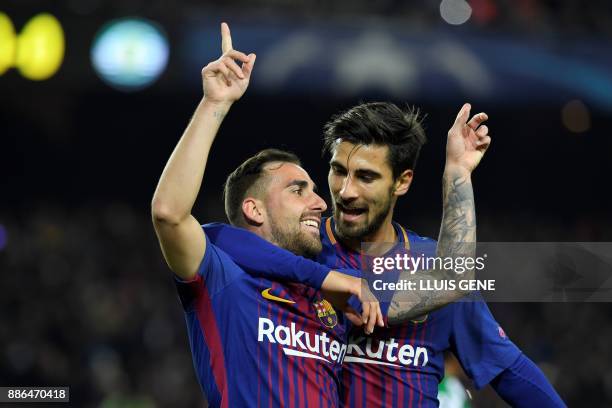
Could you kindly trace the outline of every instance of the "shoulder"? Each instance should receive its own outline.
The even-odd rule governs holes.
[[[215,279],[220,276],[224,276],[224,285],[229,277],[234,278],[243,274],[243,270],[233,259],[225,249],[231,250],[230,245],[237,246],[240,241],[235,234],[240,234],[239,229],[230,225],[222,223],[211,223],[202,225],[206,237],[207,247],[204,257],[200,265],[199,272],[201,275],[205,276],[207,280]],[[218,271],[212,274],[206,272],[212,270]]]
[[[334,234],[334,222],[332,217],[323,217],[321,221],[320,230],[320,234],[322,245],[324,249],[333,250],[335,246],[338,243]]]
[[[205,234],[207,243],[207,250],[202,264],[207,264],[207,258],[216,258],[226,263],[231,261],[231,258],[222,249],[225,242],[232,238],[233,232],[233,227],[227,224],[215,222],[216,223],[208,223],[201,226]]]
[[[480,326],[488,322],[495,322],[495,319],[481,293],[477,291],[469,293],[462,298],[452,303],[452,308],[455,321],[468,321],[471,323],[479,322]]]
[[[209,242],[216,246],[218,249],[222,249],[231,254],[237,251],[246,252],[248,253],[271,244],[256,234],[243,228],[233,226],[228,224],[218,222],[201,225]]]
[[[204,224],[203,223],[202,228],[206,234],[213,234],[215,235],[221,233],[229,233],[235,229],[237,228],[225,223],[216,222],[212,222],[214,223],[210,223]]]
[[[411,242],[426,242],[435,243],[436,241],[430,237],[422,236],[415,232],[394,221],[393,220],[393,224],[396,231],[402,238],[403,241],[409,240]]]
[[[316,259],[320,263],[333,267],[337,266],[337,251],[340,247],[335,244],[337,243],[333,231],[333,217],[323,217],[321,221],[320,230],[320,234],[322,245],[322,250],[319,254]]]
[[[402,235],[402,241],[408,242],[408,247],[411,252],[415,252],[430,256],[434,256],[436,252],[437,241],[429,237],[419,235],[415,232],[404,227],[397,223],[394,224],[398,233]]]
[[[333,221],[333,217],[322,217],[321,221],[320,230],[320,234],[323,245],[333,245],[336,243],[336,239],[334,235],[333,228],[334,230]]]
[[[435,243],[438,242],[434,239],[426,236],[422,236],[412,230],[406,229],[405,230],[411,243],[413,242],[418,243]]]

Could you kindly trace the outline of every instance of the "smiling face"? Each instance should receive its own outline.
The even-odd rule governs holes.
[[[339,140],[334,149],[330,164],[328,180],[332,201],[337,233],[341,239],[352,240],[361,240],[376,233],[386,221],[391,222],[392,210],[396,200],[397,183],[394,179],[388,159],[388,146],[355,144]]]
[[[291,163],[276,163],[266,165],[267,176],[265,194],[263,200],[268,225],[265,229],[268,240],[296,254],[308,257],[314,257],[321,251],[322,247],[319,230],[321,215],[327,208],[325,201],[315,192],[316,187],[306,171],[298,165]]]

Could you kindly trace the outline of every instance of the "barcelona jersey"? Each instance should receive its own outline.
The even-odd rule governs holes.
[[[207,242],[206,252],[195,278],[190,281],[175,280],[182,306],[185,313],[189,339],[196,375],[211,407],[338,407],[341,382],[341,364],[347,352],[347,333],[345,320],[322,296],[321,291],[302,284],[276,281],[250,273],[235,263],[229,255],[212,242],[219,234],[232,234],[232,229],[225,229],[222,224],[203,225]],[[245,254],[259,249],[241,245],[240,238],[229,236],[228,241],[233,243]]]
[[[465,371],[473,380],[477,388],[483,387],[518,358],[521,352],[508,338],[491,314],[485,302],[476,294],[472,294],[470,299],[456,302],[402,325],[383,328],[376,327],[372,335],[366,337],[359,327],[350,332],[347,350],[343,365],[341,399],[342,405],[355,408],[371,407],[438,407],[438,385],[444,375],[444,350],[450,350],[455,354]],[[359,269],[363,267],[361,255],[343,246],[335,236],[333,218],[327,218],[321,225],[323,248],[318,260],[330,267],[340,269],[346,268]],[[393,224],[397,237],[409,253],[411,246],[421,246],[425,242],[434,243],[431,239],[421,237],[397,224]]]

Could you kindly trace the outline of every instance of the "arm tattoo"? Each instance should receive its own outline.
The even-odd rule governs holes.
[[[220,122],[222,122],[225,116],[226,116],[226,112],[220,111],[215,110],[213,113],[213,117],[219,121]]]
[[[476,226],[474,201],[472,185],[469,176],[445,173],[443,181],[443,218],[437,246],[436,255],[441,258],[449,258],[474,257],[476,248]],[[396,291],[391,301],[388,313],[388,324],[400,324],[432,311],[458,299],[469,292],[460,290],[457,284],[455,290]],[[466,280],[473,279],[475,274],[474,268],[467,268],[463,274],[459,274],[451,269],[438,268],[412,273],[405,271],[401,273],[400,280],[415,281],[418,289],[420,281],[440,281],[452,279],[459,280]],[[427,287],[434,288],[433,283]]]

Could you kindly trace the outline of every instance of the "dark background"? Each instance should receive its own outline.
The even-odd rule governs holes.
[[[219,56],[218,22],[229,21],[235,49],[259,54],[250,88],[230,112],[213,147],[195,213],[200,222],[225,221],[220,195],[225,176],[247,157],[265,147],[284,147],[297,152],[322,192],[326,193],[327,159],[320,155],[322,126],[332,115],[361,101],[386,100],[417,105],[427,114],[425,125],[429,140],[422,153],[410,193],[399,202],[395,220],[423,235],[436,237],[441,211],[441,181],[446,133],[463,101],[472,102],[475,112],[487,111],[493,144],[474,175],[480,241],[612,241],[610,177],[612,173],[612,92],[611,7],[608,2],[471,0],[472,16],[464,25],[452,26],[441,20],[438,1],[289,2],[277,0],[216,2],[10,1],[0,5],[19,30],[31,16],[43,11],[54,13],[64,27],[67,45],[63,65],[53,77],[43,82],[28,81],[15,68],[0,76],[0,372],[0,385],[70,385],[72,406],[132,407],[201,406],[203,400],[193,371],[181,309],[150,224],[150,201],[161,171],[202,95],[199,73],[203,65]],[[612,406],[612,357],[608,345],[612,339],[612,309],[608,303],[491,304],[492,311],[512,340],[543,369],[569,406]],[[171,44],[169,65],[159,79],[147,89],[127,93],[109,87],[93,72],[88,53],[96,31],[110,19],[141,15],[162,25]],[[316,43],[315,51],[281,80],[273,75],[307,48],[286,46],[298,33]],[[473,391],[475,406],[504,406],[491,390]],[[375,55],[355,67],[374,66],[355,73],[341,64],[363,55]],[[570,101],[579,101],[582,110],[569,112],[569,129],[562,119],[562,111]],[[367,77],[359,86],[340,86],[349,75]],[[586,118],[589,124],[583,132],[572,132],[571,124]],[[396,52],[376,55],[385,46],[382,37],[393,40],[388,47]],[[402,78],[402,70],[419,73],[394,82],[381,79]],[[390,55],[404,55],[405,60],[386,59]]]

